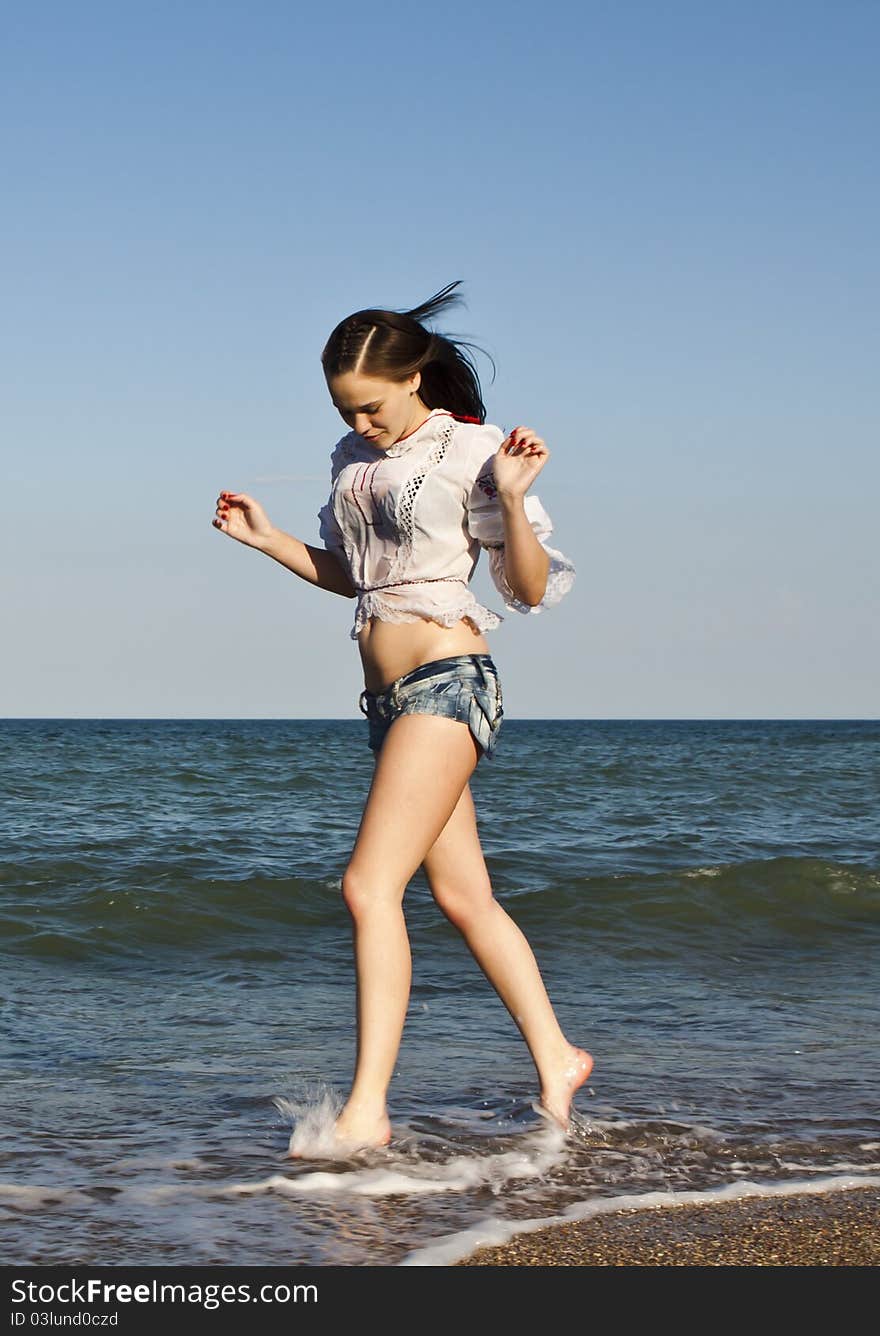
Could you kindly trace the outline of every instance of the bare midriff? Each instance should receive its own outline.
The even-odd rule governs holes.
[[[425,618],[416,622],[392,623],[372,617],[357,636],[362,663],[366,690],[379,693],[400,677],[433,660],[461,654],[490,653],[486,638],[465,619],[448,628]]]

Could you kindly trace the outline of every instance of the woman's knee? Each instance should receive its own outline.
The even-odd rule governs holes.
[[[456,882],[431,884],[431,889],[435,902],[450,922],[461,931],[466,931],[477,919],[495,906],[496,902],[493,897],[491,884],[487,879],[484,883],[465,886]]]
[[[356,917],[369,904],[369,890],[364,879],[355,866],[349,864],[344,873],[342,879],[342,896],[345,904],[352,916]]]
[[[342,894],[344,902],[353,918],[379,906],[400,906],[402,896],[399,890],[389,885],[382,885],[379,879],[370,876],[355,863],[350,863],[342,877]]]

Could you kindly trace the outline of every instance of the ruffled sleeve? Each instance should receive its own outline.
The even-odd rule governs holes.
[[[573,562],[561,552],[550,546],[546,540],[553,531],[552,521],[536,495],[527,494],[524,499],[524,511],[538,540],[551,559],[545,593],[540,603],[534,606],[524,603],[516,597],[506,578],[503,517],[494,481],[493,460],[504,437],[499,427],[486,424],[475,432],[470,455],[470,477],[467,504],[467,531],[488,553],[491,578],[508,609],[526,614],[536,613],[559,602],[574,584],[575,570]]]
[[[336,518],[334,507],[334,493],[336,480],[341,469],[348,460],[347,444],[350,438],[347,434],[335,446],[331,455],[331,491],[327,502],[318,512],[320,538],[326,549],[336,555],[343,565],[344,569],[348,571],[348,562],[341,528]]]

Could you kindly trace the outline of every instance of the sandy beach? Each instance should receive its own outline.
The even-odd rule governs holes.
[[[457,1264],[468,1266],[874,1266],[880,1264],[880,1188],[868,1187],[830,1192],[776,1197],[753,1197],[737,1201],[626,1210],[550,1227],[516,1237],[503,1246],[482,1248]]]

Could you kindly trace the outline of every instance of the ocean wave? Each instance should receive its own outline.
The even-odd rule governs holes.
[[[265,873],[201,877],[156,861],[108,869],[84,860],[49,860],[38,867],[6,865],[0,887],[0,941],[7,953],[57,959],[146,950],[156,946],[209,948],[226,960],[280,958],[286,934],[304,926],[349,931],[338,877],[271,876]],[[726,940],[746,944],[778,937],[806,941],[850,933],[876,933],[880,927],[880,873],[869,867],[807,858],[785,857],[651,873],[545,878],[534,888],[509,872],[496,877],[496,896],[528,931],[565,930],[571,941],[582,931],[593,942],[626,942],[631,952],[672,950],[685,937],[693,947],[722,933]],[[408,919],[417,930],[431,932],[444,922],[420,873],[406,898]]]

